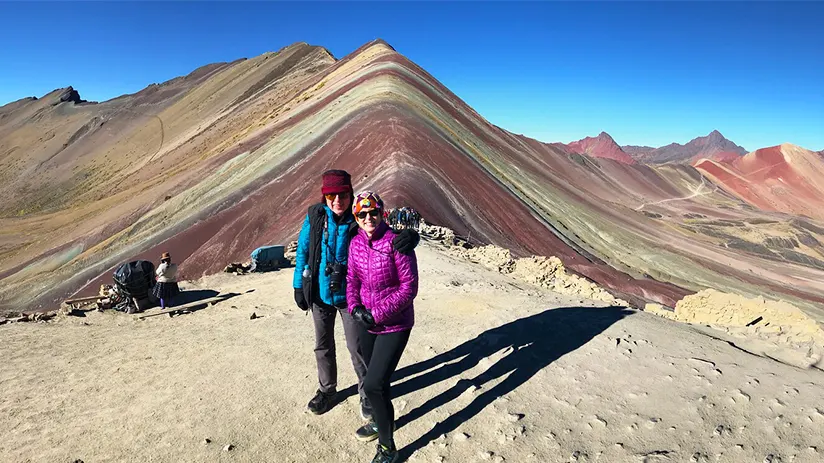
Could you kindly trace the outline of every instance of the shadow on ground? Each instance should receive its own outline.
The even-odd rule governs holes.
[[[470,379],[462,379],[455,385],[397,419],[398,429],[457,398],[469,388],[479,387],[481,391],[469,405],[451,415],[401,450],[402,461],[441,435],[454,431],[463,423],[474,417],[497,398],[515,390],[552,362],[582,346],[616,322],[634,312],[623,307],[612,306],[604,308],[574,307],[552,309],[502,325],[486,331],[475,338],[432,358],[398,370],[393,377],[394,382],[413,377],[392,387],[392,397],[396,398],[460,375],[478,365],[481,360],[507,348],[508,353],[485,371]],[[487,383],[500,378],[504,379],[488,389],[484,388]]]
[[[169,305],[170,308],[203,300],[215,297],[220,293],[218,291],[205,289],[207,290],[185,290],[180,292],[172,301],[173,305]]]

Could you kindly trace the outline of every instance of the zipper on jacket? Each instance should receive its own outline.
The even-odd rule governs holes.
[[[372,296],[374,292],[372,286],[371,288],[372,283],[371,270],[371,260],[372,254],[371,250],[372,246],[371,242],[367,236],[367,281],[369,282],[370,304],[370,310],[374,310],[374,306]]]

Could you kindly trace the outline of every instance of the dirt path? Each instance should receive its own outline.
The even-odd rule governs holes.
[[[630,309],[590,307],[599,304],[545,291],[445,255],[426,243],[419,248],[422,287],[416,303],[417,321],[393,388],[398,419],[397,442],[411,462],[525,461],[686,462],[812,462],[824,460],[824,371],[800,369],[749,354],[689,326]],[[244,294],[187,315],[154,317],[141,321],[120,313],[91,313],[47,323],[20,323],[0,326],[0,389],[0,462],[140,461],[173,462],[238,461],[315,462],[371,461],[375,445],[356,442],[353,432],[361,423],[352,386],[354,377],[338,324],[340,387],[349,397],[323,417],[309,414],[305,408],[316,387],[311,320],[293,305],[290,271],[245,276],[217,275],[183,285],[185,289],[213,289]]]

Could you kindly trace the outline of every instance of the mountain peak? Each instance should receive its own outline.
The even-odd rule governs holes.
[[[705,136],[696,138],[683,145],[675,143],[649,150],[629,150],[640,161],[654,164],[671,162],[680,163],[690,163],[703,158],[714,158],[720,154],[724,159],[728,159],[732,155],[742,156],[747,154],[747,150],[724,137],[718,130],[714,130]]]
[[[690,142],[696,141],[700,141],[705,142],[711,144],[721,144],[728,141],[718,130],[714,130],[704,137],[698,137]]]
[[[634,164],[635,160],[626,153],[622,149],[608,133],[601,131],[597,137],[585,137],[584,139],[570,143],[566,145],[568,149],[575,153],[588,155],[594,157],[611,159],[628,164]]]
[[[52,93],[58,92],[57,99],[52,105],[56,105],[65,102],[70,102],[74,104],[84,103],[87,100],[82,100],[78,91],[77,91],[71,86],[61,89],[57,89]]]

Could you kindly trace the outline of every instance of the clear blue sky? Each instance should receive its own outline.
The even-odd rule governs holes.
[[[715,129],[749,150],[788,141],[815,150],[824,149],[824,3],[433,3],[63,3],[0,3],[0,104],[71,85],[87,100],[104,100],[182,75],[204,64],[261,54],[298,41],[324,46],[339,58],[379,36],[435,76],[489,120],[509,130],[547,141],[570,141],[607,130],[620,144],[663,145],[674,141],[682,143]]]

